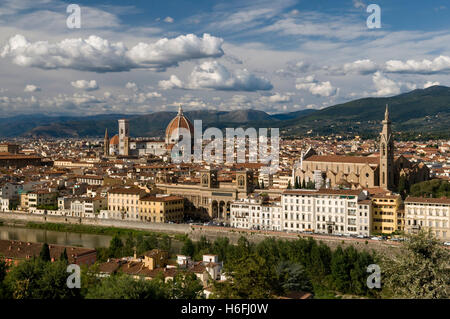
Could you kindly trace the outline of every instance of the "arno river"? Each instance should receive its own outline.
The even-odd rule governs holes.
[[[52,231],[40,229],[32,229],[19,227],[5,226],[0,226],[0,239],[5,240],[17,240],[25,242],[36,242],[61,245],[76,246],[91,248],[102,247],[108,247],[112,237],[105,235],[88,234]]]

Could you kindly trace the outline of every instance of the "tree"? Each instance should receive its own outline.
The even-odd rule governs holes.
[[[417,235],[407,235],[407,239],[403,242],[400,253],[394,256],[384,256],[381,261],[382,279],[387,294],[395,297],[420,299],[424,298],[441,299],[445,299],[450,297],[450,254],[447,248],[442,247],[440,243],[429,230],[421,230]]]
[[[339,245],[335,251],[334,251],[331,262],[331,273],[333,280],[334,285],[337,290],[344,293],[348,291],[350,279],[346,255],[343,250]]]
[[[39,257],[42,261],[46,261],[47,262],[51,261],[50,252],[49,247],[47,243],[44,243],[41,249]]]
[[[287,293],[293,291],[303,291],[308,292],[312,291],[311,284],[309,278],[305,269],[301,264],[288,261],[281,261],[276,268],[277,281],[278,287],[278,292],[282,294]]]
[[[298,177],[295,177],[295,182],[294,187],[295,189],[299,189],[300,188],[299,179]]]
[[[164,286],[160,285],[160,281],[155,279],[151,280],[138,279],[138,280],[132,278],[131,276],[121,273],[121,274],[112,275],[106,278],[101,280],[100,284],[93,287],[86,295],[86,299],[160,299],[165,297]]]
[[[72,289],[68,288],[67,283],[67,279],[69,275],[67,272],[67,264],[64,260],[59,260],[52,263],[48,263],[44,266],[44,270],[38,280],[37,285],[37,290],[33,292],[33,298],[44,299],[65,299],[78,298],[80,297],[80,293],[79,289]]]
[[[7,297],[17,299],[63,299],[76,298],[80,297],[78,289],[69,289],[66,284],[68,275],[67,271],[67,264],[63,261],[58,260],[52,263],[43,261],[40,257],[35,259],[26,260],[11,268],[4,281],[7,291]]]
[[[229,274],[230,280],[223,282],[213,282],[213,298],[237,298],[252,299],[254,298],[263,299],[270,298],[274,294],[277,277],[273,265],[267,262],[266,258],[253,254],[247,257],[242,257],[232,263],[234,264],[229,263],[225,270]]]
[[[306,183],[304,178],[302,181],[302,183],[301,188],[304,189],[306,188]]]
[[[123,254],[126,256],[130,256],[133,255],[136,247],[136,242],[132,234],[130,233],[129,233],[125,241],[124,250]]]
[[[288,181],[287,189],[292,189],[291,180]]]
[[[184,243],[182,248],[181,251],[182,254],[188,256],[193,257],[195,253],[195,247],[191,239],[187,238]]]
[[[124,246],[122,241],[118,235],[116,235],[111,239],[109,247],[109,257],[111,258],[115,258],[122,257],[123,255],[123,246]]]
[[[200,281],[196,275],[192,272],[180,271],[175,276],[173,279],[169,279],[166,284],[167,298],[172,299],[199,299],[204,297],[203,292],[203,287]]]
[[[65,262],[68,263],[68,257],[66,248],[63,249],[65,250],[61,253],[60,260]]]
[[[399,179],[398,190],[397,190],[400,195],[401,195],[403,200],[406,198],[407,192],[408,190],[406,177],[403,175],[401,175]]]
[[[6,292],[5,286],[3,282],[6,276],[8,268],[9,268],[8,264],[6,262],[3,257],[0,256],[0,299],[4,299],[7,297]]]
[[[9,268],[7,263],[6,262],[3,257],[0,256],[0,284],[2,283],[7,273],[8,268]]]
[[[265,189],[264,180],[262,180],[261,183],[261,189]]]

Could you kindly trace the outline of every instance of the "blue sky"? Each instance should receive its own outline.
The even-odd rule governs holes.
[[[54,115],[86,115],[102,113],[147,113],[163,110],[176,110],[181,103],[185,109],[214,109],[227,110],[251,108],[273,113],[288,112],[309,108],[321,108],[359,98],[371,96],[389,96],[434,85],[450,85],[450,4],[443,0],[421,1],[384,1],[348,0],[332,1],[278,0],[230,1],[193,0],[189,1],[83,1],[41,0],[5,0],[0,3],[0,105],[3,116],[38,113]],[[81,29],[69,29],[66,25],[68,3],[75,3],[81,7]],[[366,8],[371,2],[381,7],[381,29],[368,29]]]

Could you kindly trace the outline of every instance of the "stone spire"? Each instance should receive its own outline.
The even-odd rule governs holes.
[[[178,116],[182,116],[183,114],[183,110],[181,104],[179,106],[178,112]]]
[[[388,104],[386,104],[385,116],[384,120],[387,121],[391,120],[389,118],[389,111]]]
[[[109,149],[110,145],[108,133],[107,128],[105,129],[104,144],[104,156],[108,156],[110,155],[109,153]]]

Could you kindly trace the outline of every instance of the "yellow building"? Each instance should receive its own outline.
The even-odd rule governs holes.
[[[372,199],[373,208],[372,221],[372,233],[381,234],[389,234],[398,231],[404,231],[404,213],[403,202],[401,196],[388,193],[384,194],[375,195]]]
[[[142,260],[144,264],[144,266],[151,270],[164,267],[167,265],[169,255],[167,251],[157,249],[153,249],[153,250],[148,251],[143,254],[143,258]]]
[[[111,217],[114,218],[130,220],[139,220],[138,213],[139,202],[140,198],[144,196],[146,192],[138,187],[118,187],[108,191],[108,209],[111,214]]]
[[[159,196],[149,195],[140,199],[139,204],[139,210],[140,220],[144,221],[153,222],[182,222],[184,213],[184,198],[179,196]]]

